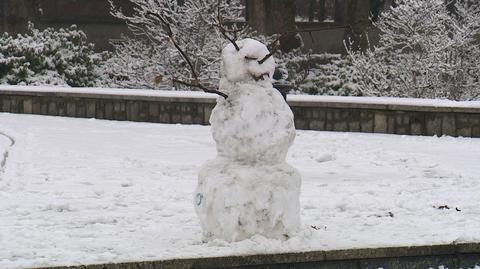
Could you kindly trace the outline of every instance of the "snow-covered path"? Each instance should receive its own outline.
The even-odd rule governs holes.
[[[192,202],[198,168],[205,161],[215,156],[215,147],[208,127],[90,120],[0,113],[0,154],[0,163],[6,151],[9,155],[0,174],[0,268],[12,268],[190,257],[364,247],[445,243],[456,241],[480,241],[480,208],[478,204],[480,192],[480,139],[441,137],[412,137],[391,135],[298,131],[296,140],[287,161],[299,169],[303,178],[301,202],[304,231],[285,242],[258,237],[232,244],[220,241],[202,243],[200,227],[193,210]],[[14,146],[6,135],[16,140]]]

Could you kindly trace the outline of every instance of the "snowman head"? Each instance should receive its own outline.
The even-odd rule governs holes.
[[[269,54],[269,51],[263,43],[253,39],[248,38],[236,42],[239,49],[238,51],[233,44],[228,44],[222,51],[222,56],[221,77],[224,78],[233,83],[238,82],[254,82],[263,83],[267,82],[270,83],[275,69],[275,61],[272,56],[262,62],[261,61],[265,56]]]

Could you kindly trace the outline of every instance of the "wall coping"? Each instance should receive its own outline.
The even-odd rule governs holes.
[[[50,96],[82,98],[105,99],[133,100],[158,101],[184,102],[203,103],[216,103],[217,95],[196,91],[183,91],[161,90],[130,89],[108,88],[76,88],[62,87],[22,86],[0,85],[0,95],[14,95],[37,96]]]
[[[299,95],[288,95],[288,101],[291,106],[310,107],[319,107],[342,108],[356,108],[382,110],[420,111],[423,112],[449,112],[472,113],[480,113],[480,101],[456,101],[440,99],[399,98],[395,97],[367,97],[333,96],[321,96]]]
[[[104,264],[73,266],[42,267],[38,269],[99,269],[106,269],[110,268],[121,269],[136,268],[140,269],[145,268],[222,268],[244,266],[253,266],[286,264],[307,263],[334,261],[344,261],[374,259],[393,259],[405,257],[424,257],[439,256],[444,257],[462,254],[480,254],[480,243],[454,243],[449,244],[420,246],[411,246],[353,249],[346,249],[319,251],[296,252],[284,253],[247,255],[214,257],[173,259],[153,261],[142,261]]]
[[[440,112],[480,113],[480,101],[457,101],[434,99],[399,98],[389,97],[362,97],[328,96],[294,95],[288,95],[287,99],[290,106],[307,107],[338,108],[357,108],[377,110],[394,110],[407,111]],[[132,100],[158,101],[175,102],[210,103],[216,103],[217,95],[196,91],[147,90],[143,89],[88,88],[49,87],[29,86],[22,86],[0,85],[0,95],[50,96],[82,98],[109,99]]]

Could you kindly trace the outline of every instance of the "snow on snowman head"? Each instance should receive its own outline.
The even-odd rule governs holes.
[[[258,82],[263,83],[267,82],[270,83],[275,69],[275,61],[272,56],[268,57],[266,60],[262,61],[270,52],[264,44],[254,39],[247,38],[236,42],[238,49],[231,43],[226,46],[222,51],[221,78],[227,79],[228,81],[233,83],[238,82]]]

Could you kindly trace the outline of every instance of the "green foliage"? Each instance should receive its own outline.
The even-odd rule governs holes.
[[[54,30],[53,28],[48,28],[42,31],[35,28],[33,24],[29,23],[27,33],[23,35],[11,36],[6,32],[0,38],[0,83],[15,85],[68,85],[74,87],[80,87],[95,86],[95,82],[98,77],[96,68],[104,62],[108,55],[105,53],[95,53],[93,44],[87,43],[87,38],[84,32],[78,29],[73,25],[67,29]]]

